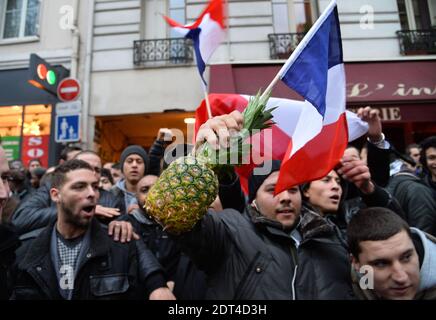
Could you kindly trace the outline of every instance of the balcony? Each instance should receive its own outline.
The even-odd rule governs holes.
[[[274,34],[268,34],[269,43],[270,47],[270,58],[274,60],[275,59],[287,59],[295,49],[300,42],[304,38],[305,33],[278,33]]]
[[[432,29],[428,30],[415,30],[397,31],[396,33],[400,43],[400,51],[402,55],[421,55],[436,54],[436,29]]]
[[[133,56],[135,66],[156,66],[180,64],[190,64],[193,60],[193,47],[191,39],[179,38],[168,38],[166,39],[162,39],[142,40],[134,41]]]

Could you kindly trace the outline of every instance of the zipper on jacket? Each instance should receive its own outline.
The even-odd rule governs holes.
[[[295,267],[294,268],[294,273],[292,279],[291,286],[292,296],[292,300],[296,300],[295,285],[296,275],[297,273],[298,261],[296,253],[296,249],[297,250],[295,246],[291,245],[290,249],[292,261],[293,261]]]
[[[292,293],[292,300],[296,300],[295,285],[296,276],[297,272],[298,265],[295,265],[293,278],[292,281],[291,285]]]

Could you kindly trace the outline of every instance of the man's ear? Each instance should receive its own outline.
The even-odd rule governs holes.
[[[250,205],[254,208],[259,211],[258,207],[257,206],[256,200],[254,199]]]
[[[350,254],[350,256],[351,264],[354,270],[358,273],[359,273],[361,267],[360,263],[356,257],[355,258],[353,254]]]
[[[59,202],[61,198],[60,191],[56,188],[51,188],[50,191],[50,195],[51,199],[53,202],[57,203]]]

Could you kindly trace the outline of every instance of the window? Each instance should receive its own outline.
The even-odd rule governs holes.
[[[308,31],[317,17],[317,10],[316,1],[312,0],[272,0],[272,5],[273,25],[275,33],[303,33]]]
[[[186,24],[185,4],[185,0],[168,0],[169,7],[168,10],[168,16],[181,24]],[[170,28],[170,38],[177,38],[182,37],[181,35]]]
[[[1,19],[0,23],[1,38],[4,39],[20,38],[38,35],[39,27],[39,16],[40,0],[5,0],[0,3],[0,14]]]
[[[435,0],[397,0],[400,22],[402,30],[421,30],[430,29],[432,26],[436,28],[436,15]]]

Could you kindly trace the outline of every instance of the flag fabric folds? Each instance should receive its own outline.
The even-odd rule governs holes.
[[[296,185],[322,178],[336,166],[341,158],[348,143],[349,137],[345,112],[346,98],[346,86],[342,50],[341,36],[336,2],[332,1],[293,53],[279,73],[282,81],[305,99],[301,115],[289,142],[282,164],[276,188],[276,194]]]
[[[193,24],[182,25],[166,16],[163,17],[171,27],[177,32],[186,38],[192,39],[194,48],[197,66],[200,76],[205,86],[208,86],[204,78],[204,73],[207,62],[215,50],[220,44],[224,38],[225,34],[224,17],[224,11],[223,0],[211,0],[206,8],[199,17]]]
[[[273,112],[274,119],[275,124],[269,129],[267,129],[253,136],[250,142],[252,145],[250,163],[235,168],[240,177],[242,189],[248,194],[248,178],[255,166],[266,160],[272,159],[283,160],[289,145],[293,139],[293,135],[301,129],[301,121],[305,118],[306,103],[302,101],[274,98],[270,98],[266,108],[278,107]],[[235,110],[242,112],[247,105],[250,97],[246,95],[230,94],[209,94],[210,105],[213,116],[227,114]],[[367,124],[359,119],[356,114],[347,111],[346,115],[348,122],[348,129],[350,141],[354,140],[366,133],[368,129]],[[208,118],[205,100],[204,99],[196,111],[195,133],[200,127]]]

